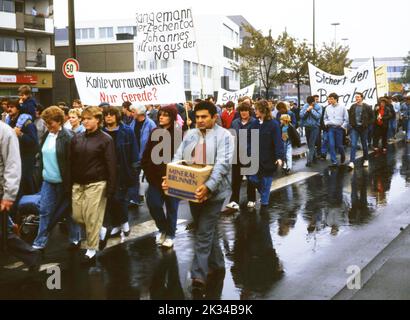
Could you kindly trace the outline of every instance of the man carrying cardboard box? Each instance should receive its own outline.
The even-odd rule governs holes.
[[[217,225],[220,212],[225,200],[231,195],[231,179],[232,161],[234,149],[234,138],[229,131],[216,124],[218,115],[215,105],[208,101],[203,101],[195,106],[196,129],[189,130],[174,157],[173,162],[184,160],[192,163],[206,165],[214,165],[211,174],[205,183],[198,187],[195,196],[199,203],[190,202],[190,208],[194,221],[196,233],[194,248],[194,257],[191,272],[193,294],[197,296],[203,296],[205,292],[207,281],[212,274],[224,274],[224,257],[218,241]],[[165,176],[162,187],[166,191],[169,187]]]

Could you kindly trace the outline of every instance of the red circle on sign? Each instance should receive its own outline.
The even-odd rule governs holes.
[[[79,70],[79,63],[76,59],[70,58],[69,58],[65,60],[62,66],[62,71],[64,76],[69,79],[73,79],[74,77],[74,72],[80,71]]]

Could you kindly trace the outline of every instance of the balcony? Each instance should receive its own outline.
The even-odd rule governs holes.
[[[26,14],[25,16],[24,14],[24,29],[33,31],[38,32],[43,32],[51,34],[55,33],[54,32],[54,24],[53,19],[49,18],[45,18],[42,14],[35,16]]]
[[[26,70],[51,71],[55,71],[55,56],[43,53],[40,54],[36,52],[27,52],[26,55],[26,67],[25,65]]]
[[[18,69],[18,53],[14,52],[4,52],[0,51],[0,69]]]
[[[16,29],[16,14],[7,12],[0,11],[0,28],[9,29]]]

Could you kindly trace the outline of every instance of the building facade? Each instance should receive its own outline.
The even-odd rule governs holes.
[[[54,41],[53,0],[33,0],[29,1],[17,0],[0,0],[0,97],[16,97],[18,87],[24,84],[30,85],[33,90],[33,94],[38,101],[45,105],[50,105],[53,101],[53,74],[55,70]]]

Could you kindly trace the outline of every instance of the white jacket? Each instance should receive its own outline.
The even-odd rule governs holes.
[[[12,128],[0,120],[0,199],[5,199],[15,201],[19,188],[21,176],[21,162],[19,144],[18,139]]]

